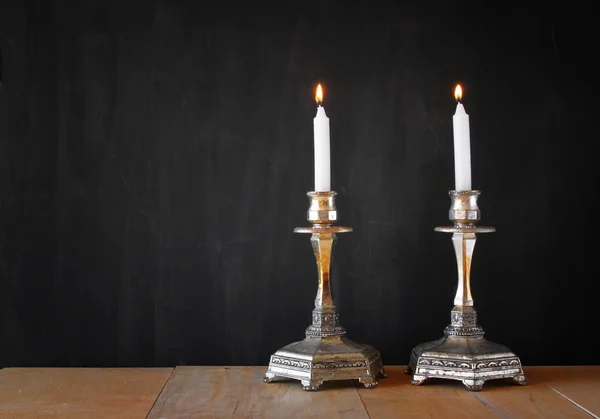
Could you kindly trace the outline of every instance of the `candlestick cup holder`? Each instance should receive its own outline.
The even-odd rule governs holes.
[[[332,225],[337,221],[337,212],[334,199],[337,193],[331,192],[307,192],[310,204],[307,214],[308,221],[312,223],[312,227],[298,227],[294,229],[295,233],[311,234],[311,242],[317,265],[318,277],[318,285],[314,309],[312,313],[312,324],[307,327],[304,340],[288,344],[271,355],[268,368],[263,380],[268,383],[277,379],[293,379],[300,380],[304,390],[315,391],[326,381],[335,380],[351,380],[356,379],[367,388],[376,387],[379,377],[384,377],[385,373],[379,351],[371,346],[350,340],[346,335],[346,330],[340,323],[330,286],[330,267],[332,254],[338,233],[352,232],[352,228]]]
[[[492,342],[484,338],[484,330],[478,323],[470,287],[470,271],[477,233],[488,233],[496,231],[493,227],[475,226],[480,219],[480,211],[476,203],[481,191],[473,190],[450,191],[451,205],[448,215],[454,226],[436,227],[435,231],[453,233],[452,239],[458,266],[458,284],[450,319],[450,324],[444,329],[444,338],[421,344],[413,348],[406,373],[413,375],[411,383],[418,386],[430,378],[437,378],[459,380],[471,391],[480,391],[486,380],[509,378],[522,385],[528,384],[519,358],[505,346]]]

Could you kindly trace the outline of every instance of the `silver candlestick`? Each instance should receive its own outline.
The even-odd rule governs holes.
[[[444,338],[421,344],[413,348],[406,372],[413,375],[411,383],[417,386],[429,378],[439,378],[459,380],[471,391],[481,390],[484,382],[491,379],[510,378],[522,385],[527,384],[519,358],[505,346],[491,342],[484,338],[484,332],[478,323],[470,287],[470,272],[474,247],[476,240],[476,233],[486,233],[495,231],[494,227],[483,227],[475,226],[481,215],[476,202],[481,191],[473,190],[450,191],[451,205],[448,215],[454,226],[436,227],[435,231],[454,233],[452,239],[456,255],[458,268],[458,284],[451,316],[451,323],[444,329]]]
[[[304,390],[317,390],[324,381],[357,379],[367,388],[378,385],[378,377],[385,375],[379,351],[368,345],[355,342],[346,337],[346,331],[339,321],[330,286],[330,264],[337,233],[352,232],[352,227],[333,226],[337,219],[337,212],[334,198],[338,193],[332,192],[307,192],[310,204],[307,214],[308,221],[312,223],[312,227],[296,227],[293,232],[311,234],[311,241],[317,264],[318,274],[318,288],[312,318],[312,323],[306,330],[304,340],[292,343],[280,349],[272,355],[264,380],[267,384],[277,378],[300,379]]]

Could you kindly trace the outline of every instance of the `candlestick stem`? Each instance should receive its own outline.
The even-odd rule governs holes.
[[[336,235],[331,233],[327,234],[318,233],[311,236],[311,242],[317,265],[318,275],[318,286],[317,295],[315,299],[315,308],[324,311],[335,311],[335,307],[332,296],[330,280],[330,267],[333,248],[337,239]]]
[[[452,239],[456,255],[458,271],[458,284],[454,302],[455,306],[473,306],[473,299],[470,287],[470,276],[471,264],[476,238],[475,234],[467,232],[468,233],[454,233]]]

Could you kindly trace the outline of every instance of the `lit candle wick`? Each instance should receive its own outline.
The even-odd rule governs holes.
[[[458,84],[455,89],[455,98],[457,102],[457,103],[461,103],[462,95],[462,87]]]
[[[321,85],[319,84],[317,88],[315,99],[316,99],[316,102],[319,107],[322,105],[323,99],[323,94]]]

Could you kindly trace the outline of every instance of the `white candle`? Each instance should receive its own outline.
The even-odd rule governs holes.
[[[455,113],[453,117],[454,141],[455,184],[455,190],[471,190],[471,185],[470,137],[469,122],[469,117],[464,108],[463,104],[460,102],[462,98],[462,89],[460,85],[457,85],[455,91],[455,97],[458,102]]]
[[[322,105],[323,95],[320,83],[317,88],[316,99],[318,106],[316,115],[314,119],[314,162],[315,184],[315,191],[330,191],[330,139],[329,120]]]

